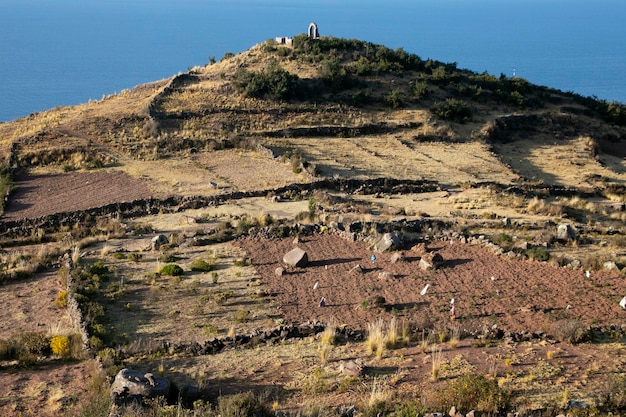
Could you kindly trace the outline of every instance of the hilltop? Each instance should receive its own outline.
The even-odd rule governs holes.
[[[623,366],[624,310],[618,303],[626,293],[626,107],[538,85],[519,78],[470,71],[365,41],[301,35],[282,46],[271,39],[238,54],[86,104],[57,108],[0,124],[1,190],[7,196],[0,221],[1,285],[5,287],[0,379],[13,389],[16,401],[2,396],[2,412],[66,415],[87,412],[87,403],[101,413],[110,406],[102,376],[113,377],[123,366],[165,375],[175,383],[188,409],[195,400],[216,402],[218,397],[243,391],[266,392],[264,413],[345,414],[351,404],[365,415],[448,410],[452,404],[491,413],[509,411],[590,413],[624,409],[626,377],[618,371]],[[281,257],[296,245],[308,251],[310,263],[306,268],[285,267]],[[337,369],[353,358],[364,362],[366,372],[349,377]],[[386,232],[399,237],[391,252],[375,252]],[[437,254],[444,258],[431,270],[418,265]],[[67,350],[50,346],[56,336],[68,336]],[[17,368],[31,389],[25,389],[12,371]],[[201,401],[196,409],[210,416],[213,410]],[[386,341],[371,341],[377,330],[386,334]],[[163,234],[168,242],[154,245],[152,238]],[[474,404],[459,398],[482,395]],[[480,385],[481,394],[462,391]]]

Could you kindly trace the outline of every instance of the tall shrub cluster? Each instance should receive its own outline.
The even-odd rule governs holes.
[[[259,72],[250,71],[244,68],[240,68],[236,71],[235,76],[234,84],[238,91],[249,97],[258,98],[270,98],[276,100],[287,100],[295,98],[302,97],[303,93],[298,76],[287,71],[281,67],[277,62],[273,62],[265,69]]]

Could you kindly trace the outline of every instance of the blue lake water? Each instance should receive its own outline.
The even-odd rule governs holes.
[[[626,3],[622,0],[413,0],[361,1],[321,0],[313,1],[285,0],[0,0],[0,123],[56,106],[77,104],[144,83],[165,78],[194,66],[207,64],[210,55],[220,59],[226,52],[240,52],[269,38],[305,33],[311,20],[318,24],[321,35],[361,39],[395,48],[401,47],[422,57],[457,63],[459,67],[482,72],[520,76],[531,82],[606,100],[626,101]]]

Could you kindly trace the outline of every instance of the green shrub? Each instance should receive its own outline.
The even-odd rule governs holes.
[[[94,169],[98,169],[103,168],[105,164],[104,163],[101,159],[96,157],[89,160],[86,165],[86,168],[90,170]]]
[[[246,259],[238,259],[234,261],[233,265],[239,267],[243,267],[251,265],[251,260],[248,258],[244,258]],[[308,216],[308,211],[307,214]]]
[[[331,91],[336,92],[348,89],[355,85],[355,84],[345,67],[343,66],[338,58],[332,56],[332,58],[323,59],[318,75],[325,85],[329,87]]]
[[[393,109],[397,109],[403,107],[405,102],[406,96],[402,90],[398,89],[394,89],[384,96],[384,102],[388,105]]]
[[[276,100],[286,100],[299,97],[303,95],[303,90],[301,87],[299,77],[281,68],[277,62],[273,62],[264,70],[260,72],[256,72],[250,71],[244,68],[239,68],[235,73],[233,84],[239,92],[244,94],[249,97],[260,98],[270,98]]]
[[[158,259],[159,262],[167,263],[171,263],[175,262],[180,259],[180,258],[172,254],[168,254],[166,253],[159,256]]]
[[[47,355],[50,351],[49,339],[45,333],[39,332],[28,332],[17,336],[17,342],[18,346],[21,346],[29,352],[38,355]]]
[[[101,350],[104,346],[104,342],[99,337],[95,336],[91,336],[89,339],[89,344],[91,348],[95,351],[97,351]]]
[[[446,99],[445,102],[438,102],[433,108],[433,113],[438,117],[444,120],[454,121],[462,123],[469,121],[472,116],[472,109],[466,102],[454,99]]]
[[[234,320],[235,322],[244,323],[248,322],[250,319],[250,311],[246,310],[238,310],[235,314]]]
[[[213,298],[216,303],[216,304],[220,305],[225,304],[228,300],[234,296],[234,292],[231,290],[224,292],[217,292],[213,294]]]
[[[415,81],[410,84],[411,86],[411,91],[414,97],[415,98],[419,100],[419,99],[427,97],[430,93],[426,82],[424,81]]]
[[[183,269],[179,266],[175,264],[168,264],[161,268],[160,273],[161,275],[176,276],[180,276],[184,273]]]
[[[453,406],[462,411],[476,410],[476,412],[497,414],[501,413],[509,406],[510,394],[506,391],[500,388],[497,381],[489,379],[482,375],[472,374],[467,374],[448,382],[438,390],[435,396],[435,409],[442,411],[447,411]]]
[[[504,232],[502,232],[497,235],[493,237],[492,238],[493,243],[494,243],[500,246],[507,248],[512,244],[513,240],[512,236]]]
[[[396,417],[413,417],[426,414],[426,410],[424,405],[420,403],[413,402],[409,402],[404,404],[395,404],[394,415]]]
[[[97,275],[103,277],[107,275],[110,271],[108,267],[101,261],[96,261],[96,262],[88,266],[87,269],[88,273],[92,274],[93,275]]]
[[[142,257],[142,254],[134,252],[130,252],[127,256],[127,259],[135,263],[140,261]]]
[[[616,411],[626,409],[626,376],[617,374],[612,374],[606,378],[603,385],[598,392],[599,404],[604,410]]]
[[[528,249],[523,253],[530,259],[532,259],[540,261],[548,261],[550,258],[550,254],[545,248],[541,247],[537,247]]]
[[[12,191],[14,187],[13,174],[11,168],[7,165],[0,165],[0,195],[4,197]],[[4,208],[5,200],[3,197],[1,204],[1,208],[0,212],[3,212]]]
[[[191,271],[202,272],[208,272],[212,271],[214,267],[209,263],[201,259],[196,259],[191,263],[190,268]]]

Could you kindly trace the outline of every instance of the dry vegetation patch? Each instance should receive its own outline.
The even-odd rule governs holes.
[[[124,241],[113,240],[105,243],[106,249],[96,246],[90,253],[97,255],[105,253],[104,263],[110,270],[108,281],[103,284],[104,294],[99,300],[106,308],[106,314],[110,336],[133,351],[158,347],[162,342],[177,343],[203,342],[217,336],[224,336],[232,329],[238,333],[248,333],[255,329],[273,326],[271,301],[261,290],[261,281],[254,269],[245,262],[245,253],[227,243],[208,246],[174,247],[160,251],[116,251],[127,247]],[[166,265],[178,265],[184,272],[179,276],[171,276],[164,272]],[[200,263],[209,267],[194,271]],[[175,233],[171,239],[178,239]]]
[[[590,148],[593,139],[586,137],[566,140],[549,137],[534,137],[530,140],[518,140],[505,144],[495,144],[494,149],[509,166],[518,174],[532,181],[541,181],[547,184],[554,184],[571,187],[593,187],[598,184],[593,178],[603,178],[611,182],[622,184],[626,183],[626,167],[623,160],[619,163],[602,164],[603,160],[611,161],[615,159],[607,155],[600,155],[597,159]]]

